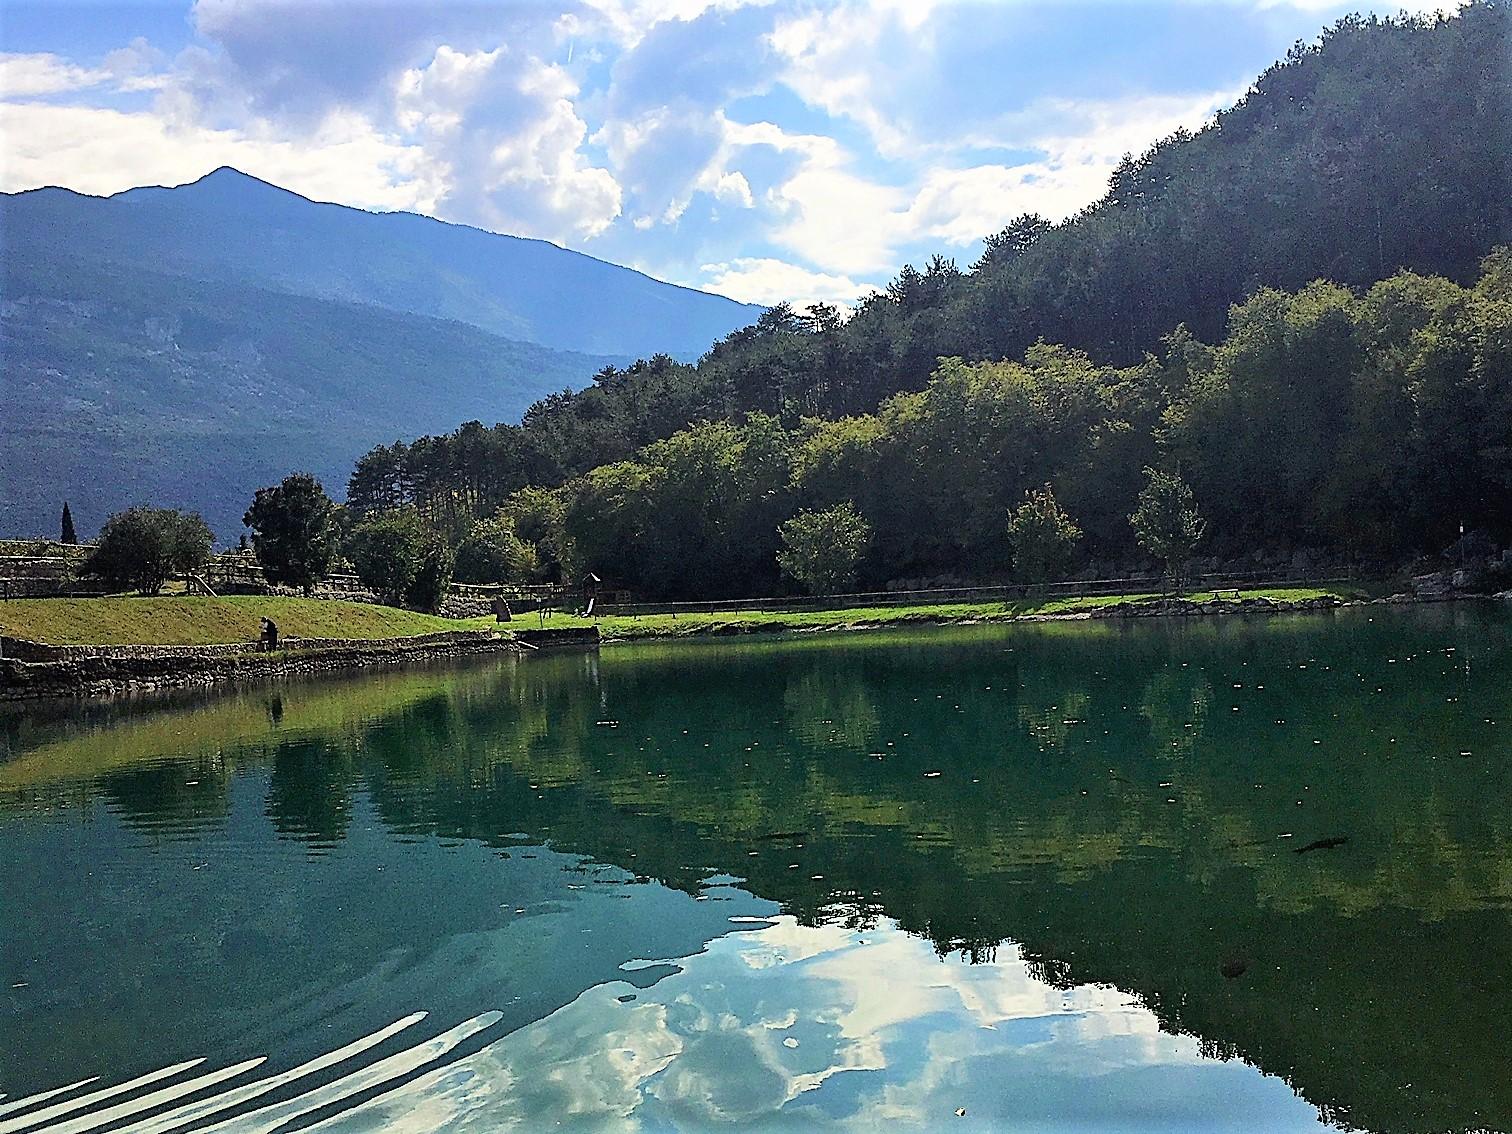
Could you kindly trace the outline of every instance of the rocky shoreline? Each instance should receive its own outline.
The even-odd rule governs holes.
[[[41,647],[57,653],[39,660],[0,657],[0,702],[106,695],[264,679],[269,677],[350,670],[495,653],[518,652],[519,645],[490,631],[461,631],[410,638],[371,641],[335,640],[270,653],[233,647]]]

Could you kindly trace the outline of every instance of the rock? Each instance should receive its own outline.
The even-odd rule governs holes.
[[[1412,582],[1413,591],[1419,598],[1432,597],[1439,597],[1447,594],[1451,587],[1452,583],[1451,577],[1445,572],[1434,572],[1413,577]]]

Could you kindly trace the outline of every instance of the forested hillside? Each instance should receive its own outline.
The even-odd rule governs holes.
[[[938,257],[921,272],[911,267],[849,317],[824,307],[800,315],[783,306],[723,340],[694,367],[663,356],[599,373],[595,388],[535,404],[519,426],[470,424],[454,435],[373,450],[355,469],[348,495],[357,515],[408,505],[454,533],[496,510],[551,558],[660,595],[753,593],[778,586],[776,526],[800,509],[854,501],[872,529],[862,582],[945,574],[981,578],[1010,570],[1007,512],[1045,483],[1084,534],[1078,555],[1119,561],[1138,554],[1128,520],[1148,465],[1178,471],[1192,484],[1215,553],[1319,549],[1333,554],[1400,556],[1443,547],[1464,523],[1507,535],[1512,484],[1512,392],[1507,253],[1480,261],[1512,238],[1512,10],[1504,0],[1481,0],[1451,19],[1346,19],[1266,72],[1240,103],[1198,134],[1173,136],[1119,169],[1105,198],[1060,226],[1024,216],[988,241],[985,256],[968,271]]]

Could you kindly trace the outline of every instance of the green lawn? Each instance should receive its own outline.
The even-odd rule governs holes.
[[[931,623],[1007,621],[1032,616],[1071,615],[1110,605],[1154,597],[1145,593],[1032,601],[872,607],[816,611],[764,611],[631,616],[609,615],[591,620],[553,612],[543,621],[535,614],[518,615],[510,626],[515,629],[536,627],[561,628],[598,625],[605,638],[623,639],[669,637],[737,632],[777,632]],[[1242,590],[1242,598],[1265,597],[1287,602],[1323,597],[1350,599],[1363,596],[1357,588],[1342,587]],[[1212,591],[1189,592],[1188,598],[1212,599]],[[493,625],[490,619],[470,621],[471,626]]]
[[[350,638],[367,640],[408,636],[460,628],[461,623],[429,615],[388,607],[342,601],[285,597],[237,596],[216,598],[193,596],[151,597],[114,597],[13,599],[0,602],[0,634],[56,645],[108,644],[197,645],[252,641],[259,638],[261,616],[273,618],[282,636]]]
[[[54,645],[101,644],[199,645],[257,640],[262,616],[272,617],[285,637],[329,637],[374,640],[463,628],[496,628],[492,617],[457,621],[395,608],[333,600],[252,596],[214,598],[193,596],[139,597],[112,596],[68,599],[17,599],[0,602],[0,633]],[[534,614],[520,615],[505,629],[598,626],[607,639],[661,638],[736,632],[781,632],[932,623],[991,622],[1034,616],[1069,615],[1151,595],[1119,595],[1032,601],[873,607],[822,611],[770,611],[604,617],[591,620],[551,613],[543,622]],[[1243,590],[1242,597],[1266,597],[1291,601],[1328,596],[1344,599],[1361,597],[1354,587]],[[1195,592],[1189,597],[1210,598],[1212,592]]]

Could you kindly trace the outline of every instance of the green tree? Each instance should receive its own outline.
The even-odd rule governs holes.
[[[381,514],[357,524],[348,538],[348,555],[360,580],[388,605],[403,605],[419,573],[426,548],[426,532],[418,516],[410,509]]]
[[[502,506],[499,514],[511,524],[517,536],[535,549],[538,563],[534,573],[538,578],[568,580],[574,576],[578,561],[578,551],[566,527],[567,492],[562,489],[528,487],[512,492]]]
[[[1147,483],[1139,496],[1138,506],[1129,519],[1140,546],[1164,564],[1175,588],[1179,590],[1183,584],[1186,563],[1205,533],[1206,525],[1198,514],[1190,487],[1175,473],[1146,468]]]
[[[539,568],[539,559],[536,547],[520,538],[508,518],[496,515],[492,518],[473,522],[456,549],[454,574],[458,581],[469,583],[501,583],[524,582],[534,577]]]
[[[782,570],[807,588],[811,593],[828,594],[839,592],[852,585],[858,564],[866,550],[871,534],[870,525],[850,501],[846,501],[823,511],[802,511],[779,526],[778,533],[784,546],[777,554],[777,561]]]
[[[77,539],[74,522],[70,510],[69,504],[65,501],[62,509],[60,542],[65,545],[77,545]]]
[[[101,578],[114,587],[135,588],[149,594],[157,594],[170,577],[197,569],[207,561],[213,540],[211,531],[199,515],[166,508],[135,507],[110,516],[102,527],[97,548],[84,565],[84,573]]]
[[[327,574],[337,551],[337,531],[333,519],[335,507],[318,480],[309,473],[294,473],[277,485],[259,489],[242,522],[253,531],[253,547],[267,579],[273,583],[300,587],[307,596]]]
[[[439,610],[449,591],[453,576],[455,556],[451,547],[439,533],[424,531],[421,537],[416,571],[407,589],[405,597],[407,604],[413,608],[433,612]]]
[[[1050,485],[1046,484],[1043,488],[1028,492],[1023,502],[1009,514],[1008,535],[1013,554],[1015,573],[1024,581],[1034,583],[1044,582],[1064,573],[1082,533],[1078,527],[1058,505]]]

